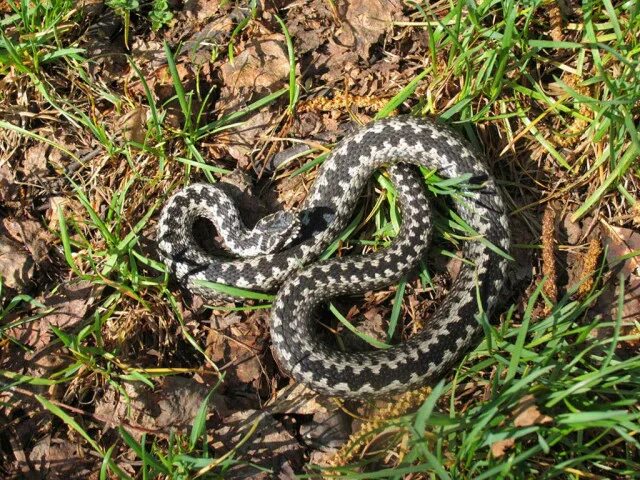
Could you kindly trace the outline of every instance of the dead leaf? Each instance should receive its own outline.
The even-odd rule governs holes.
[[[10,217],[3,220],[2,225],[14,241],[21,242],[30,253],[33,260],[38,264],[45,260],[50,246],[54,240],[52,235],[42,227],[40,223],[34,220],[26,219],[22,219],[18,220]]]
[[[47,167],[47,154],[50,149],[49,145],[42,143],[38,143],[26,149],[22,167],[24,173],[27,178],[37,178],[45,176],[48,172]]]
[[[219,104],[223,111],[236,110],[249,102],[283,87],[288,82],[289,72],[289,62],[283,34],[271,34],[266,36],[252,38],[235,58],[233,62],[229,61],[222,65],[220,71],[223,84]],[[256,149],[260,148],[259,141],[273,130],[278,118],[271,112],[263,110],[246,119],[241,126],[217,137],[225,146],[229,154],[238,161],[241,168],[249,166],[248,159]]]
[[[594,308],[595,312],[601,314],[605,322],[615,320],[620,316],[622,323],[622,334],[633,331],[634,323],[640,321],[640,256],[633,256],[621,261],[621,257],[640,250],[640,233],[626,228],[610,226],[603,221],[601,230],[604,242],[609,247],[607,253],[607,260],[610,266],[622,273],[623,282],[621,286],[617,277],[606,285],[604,292],[600,295]],[[599,338],[610,338],[613,332],[611,327],[597,329],[595,334]],[[618,296],[621,288],[624,288],[624,295],[622,312],[618,312]],[[622,343],[621,346],[633,349],[634,341]]]
[[[323,0],[317,0],[292,4],[287,17],[287,27],[294,40],[297,55],[302,55],[308,52],[317,51],[327,40],[335,28],[336,23],[333,17],[333,13],[330,7],[330,3]]]
[[[108,8],[104,2],[90,0],[92,1],[85,2],[82,13],[86,21],[94,24],[95,28],[87,29],[84,35],[79,38],[80,46],[86,50],[87,57],[94,59],[90,66],[91,73],[105,75],[101,78],[108,78],[115,79],[125,74],[127,63],[124,53],[126,48],[122,36],[117,34],[119,29],[123,28],[123,17],[114,9]]]
[[[71,218],[79,212],[83,212],[83,208],[80,202],[72,198],[59,196],[54,196],[49,198],[49,206],[45,215],[48,225],[50,231],[57,231],[59,227],[58,209],[61,208],[65,219]]]
[[[280,473],[288,463],[295,471],[301,467],[303,459],[304,449],[292,434],[284,428],[283,424],[270,415],[254,410],[243,410],[232,414],[224,419],[224,426],[216,430],[214,436],[217,441],[213,446],[223,452],[236,448],[240,440],[256,421],[258,426],[256,430],[246,443],[239,448],[243,458],[250,458],[252,463],[268,468],[276,474]],[[230,478],[248,478],[263,479],[274,478],[271,474],[261,476],[254,468],[240,465],[228,472]]]
[[[71,478],[87,478],[90,472],[89,468],[93,463],[91,456],[87,457],[80,451],[78,446],[68,440],[60,438],[52,438],[49,434],[38,442],[29,454],[29,459],[34,468],[33,473],[37,473],[42,478],[57,480],[65,480]]]
[[[462,266],[462,261],[461,257],[452,257],[447,261],[446,266],[448,272],[452,281],[455,281],[459,274],[461,270]]]
[[[513,413],[514,416],[513,421],[514,426],[520,428],[535,425],[545,425],[553,422],[552,418],[540,412],[535,402],[535,397],[532,395],[526,395],[519,400],[518,405]],[[499,458],[505,455],[507,451],[511,449],[515,444],[515,438],[507,438],[494,442],[491,446],[491,453],[494,458]]]
[[[6,163],[0,164],[0,203],[5,204],[14,197],[16,188],[14,184],[15,180],[15,174],[13,169],[9,165],[7,161]]]
[[[233,325],[242,321],[243,317],[239,313],[231,311],[232,312],[225,311],[219,314],[215,312],[211,319],[211,325],[214,330],[219,331],[223,330]],[[222,359],[220,350],[212,346],[212,359],[217,359],[218,362]],[[211,342],[211,344],[215,343],[217,337],[212,336],[210,342],[208,339],[207,343]]]
[[[81,166],[75,160],[71,161],[67,154],[59,148],[53,148],[48,152],[47,161],[50,168],[54,170],[57,174],[61,175],[68,168],[72,169]],[[65,141],[65,136],[63,132],[56,132],[60,136],[56,135],[56,141],[60,146],[68,151],[73,151],[73,145]]]
[[[604,291],[599,297],[594,309],[594,313],[599,313],[603,318],[603,322],[608,322],[615,321],[618,317],[619,313],[617,307],[620,288],[624,288],[623,308],[620,314],[624,330],[634,325],[634,322],[640,321],[640,277],[631,274],[624,282],[622,286],[617,282],[609,282]],[[596,330],[598,338],[609,338],[612,334],[612,327],[600,328]]]
[[[144,144],[147,129],[146,126],[147,113],[145,108],[140,106],[122,115],[116,122],[119,126],[118,131],[122,132],[124,139],[129,142],[134,142],[140,144]]]
[[[610,281],[606,283],[603,291],[599,296],[592,313],[601,315],[603,323],[608,322],[616,322],[620,317],[621,323],[620,336],[634,336],[637,332],[636,324],[640,321],[640,276],[634,273],[637,269],[633,270],[628,267],[629,259],[621,265],[620,271],[627,272],[627,276],[623,273],[621,285],[619,276],[614,276]],[[621,353],[636,355],[639,343],[637,339],[622,341],[617,346],[622,348]],[[593,336],[599,339],[610,339],[614,334],[613,326],[600,326],[593,331]],[[622,312],[618,308],[620,289],[624,289],[624,296],[622,300]],[[608,253],[609,262],[615,262],[619,259],[619,255]],[[625,248],[617,248],[616,253],[624,252]],[[635,235],[632,240],[636,241]]]
[[[313,415],[318,412],[323,411],[328,411],[336,408],[336,404],[324,397],[318,396],[318,394],[301,383],[295,383],[277,391],[275,395],[269,402],[269,408],[272,413],[284,414]]]
[[[364,311],[363,316],[366,320],[364,323],[358,326],[358,330],[380,341],[386,341],[387,333],[387,322],[386,320],[387,316],[385,312],[379,308],[372,306]]]
[[[634,225],[640,227],[640,202],[637,202],[631,207],[630,212],[633,216],[633,217],[632,221]]]
[[[168,65],[164,65],[156,71],[155,81],[149,82],[152,85],[155,92],[161,100],[167,100],[175,95],[173,80],[173,77]],[[190,66],[188,66],[183,63],[178,63],[176,66],[176,71],[185,91],[191,91],[195,86],[194,76]],[[177,98],[175,104],[177,105]]]
[[[268,111],[260,111],[247,119],[241,126],[228,131],[218,136],[219,141],[225,144],[228,154],[238,161],[238,167],[243,169],[249,166],[249,159],[255,151],[260,150],[260,141],[265,140],[269,132],[272,131],[276,124],[276,117]]]
[[[58,293],[44,300],[45,309],[53,309],[52,313],[31,322],[22,324],[10,329],[7,333],[22,343],[31,347],[36,350],[40,350],[49,344],[54,335],[50,328],[52,326],[68,331],[80,324],[89,308],[102,288],[97,289],[88,280],[72,284],[65,284]]]
[[[571,214],[568,213],[564,215],[562,221],[562,225],[564,229],[566,234],[567,242],[570,245],[576,245],[579,241],[582,235],[582,229],[581,225],[577,222],[572,221]]]
[[[35,271],[35,267],[32,257],[26,253],[21,245],[4,236],[0,235],[0,275],[4,284],[9,288],[17,290],[22,290],[32,279]]]
[[[393,0],[349,0],[339,4],[343,20],[337,35],[338,44],[355,51],[362,59],[369,60],[369,49],[373,44],[378,42],[384,33],[392,28],[392,21],[402,19],[402,4]]]
[[[218,13],[220,9],[220,0],[186,0],[183,6],[184,10],[190,14],[195,16],[199,21],[202,21],[212,17]],[[229,18],[226,15],[224,17]]]
[[[139,59],[140,62],[144,61],[141,66],[143,66],[145,72],[152,72],[145,76],[145,79],[152,88],[156,80],[154,73],[167,65],[167,58],[163,48],[162,42],[150,40],[146,37],[137,37],[133,39],[131,54],[133,58]],[[136,76],[135,83],[132,87],[132,91],[140,95],[145,95],[143,84],[137,82],[138,78]]]
[[[316,412],[313,416],[312,420],[308,423],[301,425],[300,429],[300,433],[305,443],[313,449],[312,456],[313,462],[317,464],[328,465],[329,461],[342,445],[346,443],[351,434],[351,426],[352,418],[341,409],[335,407],[331,410],[323,410]]]
[[[308,188],[302,175],[296,176],[288,176],[281,181],[277,186],[277,199],[284,209],[291,209],[295,206],[301,203],[308,193]]]
[[[499,440],[495,442],[491,445],[491,453],[494,458],[500,458],[505,455],[505,453],[513,447],[515,443],[515,439],[511,438],[506,438],[508,439]]]
[[[610,268],[620,263],[620,258],[635,251],[640,251],[640,233],[630,229],[612,226],[603,221],[601,223],[601,229],[604,241],[608,247],[607,258]],[[621,270],[626,278],[632,274],[640,277],[640,255],[636,255],[625,260]]]
[[[259,315],[252,315],[243,322],[233,323],[224,333],[211,328],[207,338],[206,352],[215,362],[226,366],[227,375],[225,381],[225,387],[230,388],[251,384],[255,387],[259,386],[259,381],[264,369],[259,355],[266,350],[265,340],[266,336],[266,319]]]
[[[373,292],[366,295],[364,304],[351,306],[345,316],[347,320],[355,326],[359,332],[381,342],[385,342],[387,338],[387,321],[389,314],[389,308],[379,306],[389,295],[388,291],[382,292]],[[336,329],[340,333],[345,349],[350,350],[361,351],[370,348],[368,342],[349,330],[339,322]],[[335,306],[344,313],[345,306],[341,306],[340,302],[336,302]]]
[[[229,61],[222,65],[220,72],[224,86],[221,92],[221,105],[225,111],[237,108],[240,105],[265,94],[273,92],[282,87],[288,82],[289,74],[289,62],[283,34],[271,34],[263,36],[252,38],[246,45],[244,50],[237,55],[232,62]]]
[[[356,67],[359,57],[355,50],[346,46],[338,44],[332,39],[328,45],[326,54],[320,53],[316,61],[318,65],[325,68],[326,72],[322,74],[322,79],[328,83],[333,83],[337,82],[347,84],[355,83],[352,81],[359,76],[360,70]]]
[[[200,407],[209,391],[209,387],[189,378],[172,376],[162,378],[158,385],[153,390],[141,382],[129,382],[123,384],[129,399],[121,395],[113,389],[109,389],[101,399],[97,402],[95,412],[100,417],[114,420],[112,426],[129,423],[152,430],[156,430],[160,434],[168,434],[170,430],[181,432],[189,431]],[[209,412],[221,412],[225,417],[228,413],[224,398],[218,394],[211,397]],[[136,436],[141,433],[132,429],[131,434]]]
[[[535,397],[532,395],[526,395],[520,399],[519,405],[514,413],[516,415],[513,421],[515,427],[525,427],[533,425],[542,425],[552,423],[553,419],[550,417],[541,413],[538,408],[535,402]]]
[[[200,66],[207,77],[212,75],[209,69],[213,58],[217,57],[220,45],[226,44],[231,33],[236,24],[231,15],[221,14],[216,15],[211,12],[207,12],[207,6],[197,10],[197,16],[199,23],[204,20],[209,20],[205,25],[197,25],[196,30],[191,38],[185,41],[184,46],[184,50],[188,52],[190,61],[194,64]],[[211,5],[217,1],[200,0],[196,3],[207,3]],[[215,81],[211,78],[210,82]]]

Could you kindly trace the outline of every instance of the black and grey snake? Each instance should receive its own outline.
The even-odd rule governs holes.
[[[307,198],[295,213],[279,212],[262,220],[253,232],[245,228],[232,201],[214,184],[194,184],[173,195],[163,209],[158,225],[158,247],[164,261],[184,287],[208,300],[220,299],[219,292],[201,285],[204,281],[263,291],[278,290],[271,312],[271,340],[278,363],[297,380],[320,393],[350,398],[389,395],[420,386],[442,375],[473,343],[480,330],[479,311],[490,316],[505,279],[507,260],[489,245],[508,253],[510,246],[508,224],[502,199],[486,166],[456,134],[434,121],[407,116],[400,116],[372,123],[341,141],[322,165]],[[386,349],[364,352],[346,352],[324,340],[315,327],[315,315],[320,305],[333,297],[361,293],[396,283],[414,268],[427,249],[431,229],[425,185],[414,165],[422,165],[447,178],[469,177],[469,186],[456,201],[456,212],[478,235],[465,242],[463,267],[454,282],[448,295],[423,330],[405,342]],[[355,255],[320,261],[315,261],[349,223],[360,195],[372,173],[382,167],[388,167],[388,174],[396,187],[402,218],[401,230],[390,247],[368,255]],[[195,240],[192,226],[198,217],[205,217],[214,223],[233,257],[214,256],[204,251]],[[241,258],[244,249],[248,249],[248,258]]]

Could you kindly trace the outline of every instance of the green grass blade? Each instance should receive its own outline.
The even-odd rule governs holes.
[[[40,395],[35,395],[35,397],[42,405],[46,409],[59,418],[68,426],[74,430],[84,438],[91,447],[103,457],[105,456],[105,452],[103,450],[93,438],[78,424],[76,420],[65,412],[59,407]],[[123,478],[130,479],[113,461],[109,460],[109,468]]]
[[[257,300],[273,301],[275,299],[275,295],[264,293],[227,285],[203,280],[194,280],[194,283],[200,286],[211,289],[226,295],[234,297]]]
[[[295,112],[295,108],[299,94],[299,88],[296,81],[296,61],[294,48],[292,39],[284,22],[278,15],[274,15],[275,19],[278,21],[285,37],[287,47],[289,63],[289,112],[291,113]]]
[[[392,347],[389,344],[379,341],[372,337],[360,331],[340,313],[334,305],[331,302],[329,305],[329,309],[339,321],[343,325],[351,332],[367,343],[376,348],[382,349],[386,349]]]

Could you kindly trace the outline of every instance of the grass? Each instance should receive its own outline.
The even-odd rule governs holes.
[[[625,359],[614,357],[614,351],[619,342],[632,339],[617,336],[593,341],[598,329],[610,327],[619,333],[620,317],[611,326],[597,318],[585,321],[590,305],[601,292],[595,290],[582,301],[572,301],[570,294],[561,299],[546,318],[535,318],[533,311],[542,291],[539,287],[530,298],[522,318],[517,322],[511,312],[499,327],[492,327],[487,337],[457,370],[451,382],[439,384],[417,412],[382,424],[375,434],[388,433],[373,449],[381,454],[404,444],[401,463],[392,469],[358,474],[353,465],[335,470],[349,478],[401,478],[410,472],[432,472],[439,478],[632,478],[638,471],[638,397],[640,361],[636,355]],[[549,419],[526,427],[514,425],[514,418],[523,399],[533,395],[537,406]],[[506,439],[515,439],[514,448],[501,458],[486,456],[492,444]],[[373,454],[358,463],[360,469],[376,458]],[[488,397],[487,401],[468,401],[478,394]]]
[[[54,176],[64,180],[60,195],[72,203],[57,210],[53,263],[47,281],[38,282],[39,291],[11,291],[0,281],[0,348],[7,352],[29,352],[11,332],[14,327],[35,322],[52,313],[40,300],[64,283],[87,282],[102,291],[75,331],[53,328],[54,344],[64,347],[64,366],[39,376],[15,369],[0,370],[0,393],[20,392],[56,418],[53,433],[74,432],[78,447],[99,456],[99,478],[223,478],[240,465],[262,471],[242,450],[262,427],[258,422],[247,425],[243,436],[227,452],[214,451],[206,420],[209,404],[222,388],[227,370],[214,362],[204,346],[206,336],[186,316],[185,302],[149,244],[158,211],[170,193],[202,176],[212,183],[233,171],[235,164],[211,158],[211,146],[259,111],[279,117],[278,132],[286,140],[298,106],[314,93],[311,84],[340,91],[344,85],[326,84],[320,76],[310,78],[291,25],[291,8],[273,12],[273,31],[282,32],[290,73],[281,86],[251,98],[233,111],[217,112],[221,85],[207,84],[199,74],[190,87],[179,69],[184,59],[181,44],[162,44],[171,94],[160,98],[140,57],[127,56],[138,94],[110,78],[95,82],[80,36],[82,16],[72,1],[9,1],[10,12],[0,19],[0,74],[6,81],[0,98],[0,147],[11,144],[16,154],[0,152],[19,172],[26,147],[43,142],[75,162],[75,168],[49,163]],[[633,228],[633,208],[637,208],[640,143],[637,131],[640,109],[640,12],[636,2],[587,1],[562,18],[552,2],[487,1],[481,2],[407,2],[407,17],[393,24],[394,37],[375,48],[389,49],[388,62],[397,56],[395,40],[418,33],[427,40],[417,54],[403,59],[416,73],[382,94],[388,102],[372,116],[383,119],[400,107],[412,113],[437,115],[461,131],[477,149],[485,152],[499,175],[520,232],[518,248],[537,250],[538,207],[560,199],[573,222],[598,218],[619,227]],[[414,412],[380,420],[371,433],[355,434],[354,448],[329,469],[307,464],[306,477],[381,478],[633,478],[640,469],[639,356],[624,354],[624,347],[638,341],[638,335],[622,329],[623,318],[603,319],[595,304],[611,284],[618,284],[618,306],[624,302],[624,279],[615,277],[603,261],[591,292],[580,298],[571,289],[554,305],[544,298],[540,278],[514,295],[498,323],[483,320],[484,340],[449,377],[440,382]],[[197,372],[216,380],[187,433],[133,435],[122,425],[114,435],[101,435],[104,423],[84,401],[83,391],[107,387],[127,398],[126,382],[138,382],[153,388],[164,376]],[[353,250],[368,251],[386,246],[397,232],[399,220],[393,187],[384,174],[376,174],[362,207],[346,230],[325,252],[323,259]],[[418,275],[389,290],[388,321],[382,339],[374,338],[349,321],[337,304],[329,307],[343,327],[379,349],[405,333],[410,299],[438,300],[442,275],[425,264]],[[111,4],[123,16],[126,46],[136,34],[144,38],[145,27],[173,29],[166,2],[155,2],[150,15],[134,1]],[[440,201],[435,220],[439,254],[454,258],[459,243],[476,235]],[[237,21],[211,63],[231,62],[249,38],[259,38],[262,19],[253,2],[246,17]],[[314,145],[279,168],[278,179],[311,178],[332,145]],[[147,112],[143,143],[121,135],[115,119],[142,105]],[[269,306],[271,295],[212,285],[248,300],[228,309],[245,316]],[[467,179],[442,179],[424,170],[425,186],[445,200]],[[45,224],[40,210],[30,208],[45,189],[27,180],[21,206]],[[516,426],[517,411],[530,399],[546,420]],[[270,142],[261,137],[256,162],[267,162]],[[18,216],[17,207],[5,206],[1,213]],[[42,385],[65,393],[54,398]],[[560,17],[561,31],[552,29]]]

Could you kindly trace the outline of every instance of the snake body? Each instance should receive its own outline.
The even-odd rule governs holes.
[[[342,140],[324,162],[306,199],[295,213],[279,213],[266,218],[253,231],[245,228],[233,203],[216,185],[194,184],[173,195],[161,213],[158,230],[158,247],[164,261],[184,287],[208,300],[217,300],[221,293],[202,285],[203,281],[262,291],[277,291],[271,314],[271,340],[276,359],[285,371],[317,392],[333,396],[356,398],[389,395],[420,386],[443,375],[473,343],[481,329],[478,313],[491,314],[505,280],[507,260],[495,250],[509,251],[510,245],[508,224],[502,199],[486,165],[453,131],[431,120],[400,116],[372,123]],[[363,352],[343,352],[317,333],[315,318],[319,306],[334,297],[361,293],[393,284],[414,269],[428,247],[430,234],[429,203],[416,164],[435,170],[441,177],[456,178],[467,176],[469,186],[456,201],[456,212],[478,235],[464,244],[464,263],[447,296],[423,330],[405,342],[386,349]],[[356,255],[320,261],[316,260],[348,225],[363,189],[371,175],[382,167],[386,167],[397,192],[402,218],[400,231],[390,247],[368,255]],[[234,258],[214,256],[204,251],[195,241],[192,228],[197,217],[205,217],[213,222]],[[250,253],[242,257],[245,246]]]

